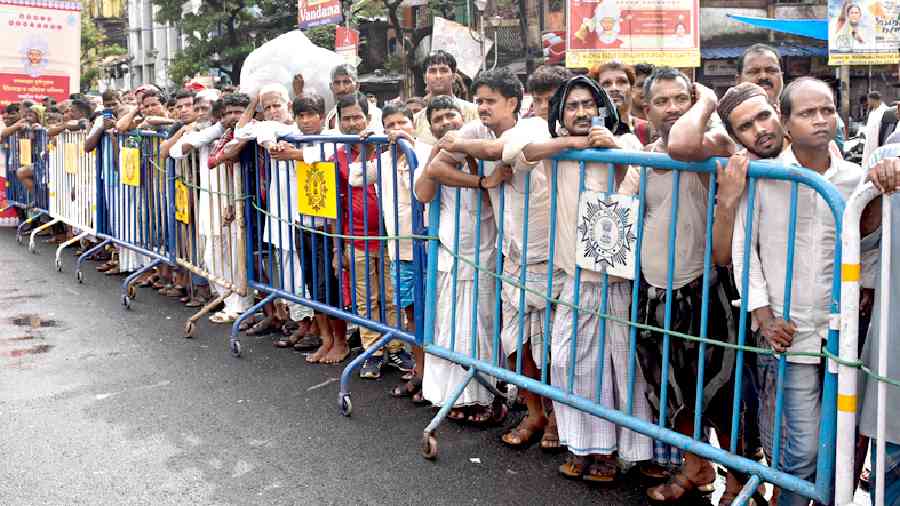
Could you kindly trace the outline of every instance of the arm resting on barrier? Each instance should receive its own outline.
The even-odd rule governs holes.
[[[138,108],[135,108],[125,113],[122,117],[120,117],[116,124],[116,130],[122,132],[126,132],[132,130],[137,124],[136,119],[139,114]]]
[[[4,129],[0,133],[0,139],[5,139],[20,130],[26,127],[27,121],[23,119]]]
[[[465,139],[459,136],[457,132],[450,131],[438,143],[438,147],[453,153],[461,153],[479,160],[485,160],[496,161],[501,159],[503,152],[504,141],[499,139]]]
[[[717,163],[717,198],[715,210],[715,218],[713,226],[713,261],[720,266],[729,266],[732,262],[733,237],[736,214],[745,185],[750,158],[746,150],[742,150],[730,157],[727,165],[723,167],[721,163]]]
[[[713,91],[699,83],[694,83],[695,102],[689,110],[677,120],[671,129],[667,143],[667,151],[672,159],[683,161],[702,161],[714,156],[729,156],[734,153],[735,147],[733,142],[723,129],[717,128],[707,131],[708,124],[717,106],[717,97]]]
[[[187,132],[189,128],[188,126],[183,126],[173,135],[167,139],[163,140],[160,146],[160,154],[163,159],[167,159],[172,149],[175,145]]]
[[[104,133],[109,130],[113,130],[116,125],[114,120],[110,118],[104,118],[100,116],[90,131],[84,143],[84,152],[89,153],[95,150],[99,143]]]
[[[428,175],[425,169],[429,166],[431,162],[441,151],[439,147],[435,144],[432,148],[427,161],[419,166],[423,168],[415,172],[414,181],[414,186],[413,191],[416,199],[423,203],[428,203],[432,201],[438,193],[439,189],[439,183]]]
[[[498,186],[511,178],[513,170],[507,165],[498,165],[495,171],[488,176],[480,176],[462,171],[457,169],[459,163],[448,153],[443,151],[432,159],[425,169],[425,175],[444,185],[456,187],[490,189]]]

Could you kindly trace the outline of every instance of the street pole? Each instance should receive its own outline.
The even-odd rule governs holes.
[[[841,91],[841,115],[844,121],[845,125],[850,125],[850,120],[849,114],[850,112],[850,65],[841,65],[839,70]]]

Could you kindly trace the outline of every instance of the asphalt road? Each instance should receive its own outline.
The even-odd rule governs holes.
[[[446,423],[438,432],[440,455],[435,462],[424,461],[419,451],[421,434],[433,411],[390,398],[388,390],[400,377],[390,373],[378,381],[353,380],[353,417],[342,417],[337,409],[339,367],[305,365],[300,353],[272,348],[270,338],[243,338],[244,358],[234,359],[227,350],[227,328],[202,321],[195,340],[181,337],[189,310],[148,290],[140,290],[131,310],[122,308],[119,287],[122,277],[96,274],[93,263],[86,264],[84,285],[74,281],[72,253],[64,253],[64,273],[55,272],[51,246],[39,243],[37,256],[16,244],[13,229],[0,229],[0,505],[415,504],[645,504],[643,483],[632,473],[615,486],[600,487],[564,480],[555,472],[564,455],[544,455],[536,446],[524,451],[508,450],[498,441],[503,429],[480,430]]]

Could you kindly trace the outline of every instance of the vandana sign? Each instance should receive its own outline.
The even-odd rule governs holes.
[[[341,0],[298,0],[298,24],[299,28],[304,29],[322,25],[333,24],[337,24],[342,21]]]

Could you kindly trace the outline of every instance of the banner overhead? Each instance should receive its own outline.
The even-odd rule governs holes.
[[[298,26],[302,29],[331,24],[339,24],[342,20],[341,0],[298,0]]]
[[[876,0],[828,0],[829,65],[879,65],[900,63],[900,2]]]
[[[699,0],[567,0],[568,26],[566,42],[566,67],[585,68],[615,60],[628,64],[647,63],[677,67],[696,67],[700,65],[699,12]]]
[[[77,2],[14,0],[0,0],[0,24],[3,30],[3,36],[0,40],[0,106],[26,99],[37,101],[48,96],[60,101],[67,99],[71,93],[79,92],[80,80],[80,58],[81,4]]]

